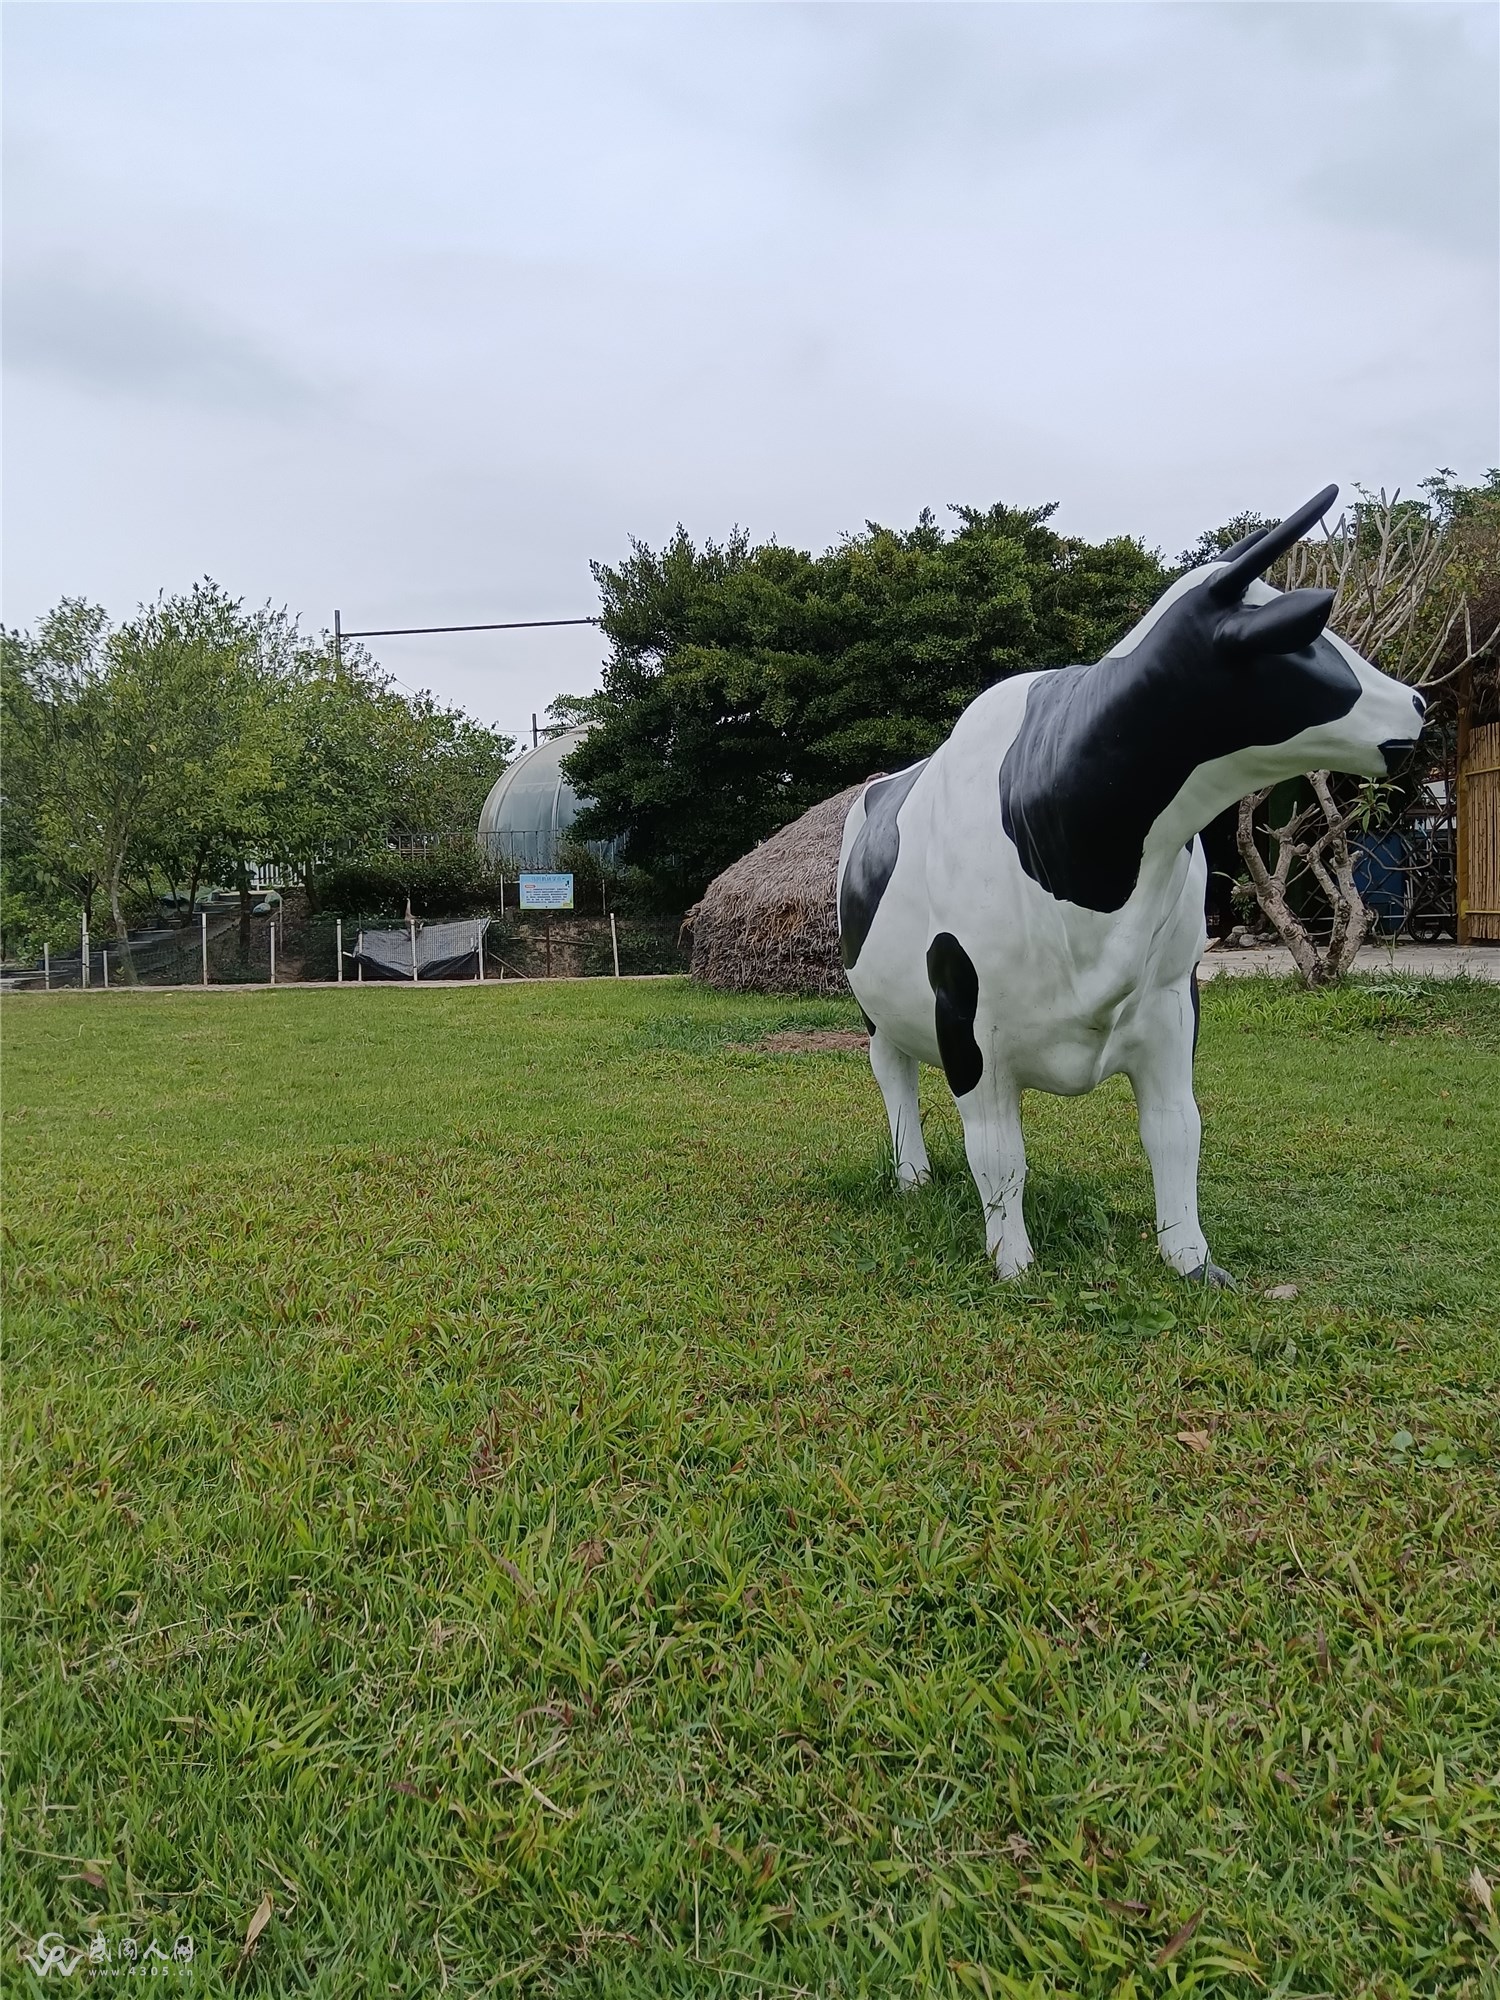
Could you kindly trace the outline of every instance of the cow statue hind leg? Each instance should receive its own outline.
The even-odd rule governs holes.
[[[1219,1288],[1234,1288],[1231,1274],[1213,1262],[1198,1216],[1197,1192],[1201,1123],[1192,1084],[1197,997],[1190,987],[1163,989],[1142,1012],[1146,1032],[1127,1067],[1137,1103],[1139,1130],[1153,1177],[1158,1248],[1164,1261],[1181,1276]]]
[[[882,1095],[889,1120],[899,1187],[907,1189],[926,1183],[930,1177],[930,1165],[921,1129],[918,1102],[918,1059],[897,1048],[889,1036],[877,1029],[872,1032],[870,1046],[871,1067]]]

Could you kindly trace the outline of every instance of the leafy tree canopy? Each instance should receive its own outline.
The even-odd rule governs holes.
[[[725,544],[695,545],[683,527],[659,552],[637,542],[620,566],[594,565],[611,650],[599,696],[561,699],[553,714],[596,724],[567,766],[579,791],[595,800],[576,828],[585,839],[625,838],[630,862],[653,873],[665,900],[691,898],[721,868],[820,799],[879,770],[894,770],[931,752],[981,689],[1014,672],[1095,659],[1146,610],[1168,580],[1159,557],[1127,536],[1092,544],[1050,528],[1053,506],[1017,507],[956,508],[949,529],[927,512],[907,531],[873,524],[817,556],[735,533]]]
[[[328,639],[309,637],[284,609],[249,610],[208,579],[182,594],[163,596],[114,629],[102,609],[66,599],[30,633],[0,633],[0,709],[5,733],[3,886],[6,941],[22,949],[102,893],[116,934],[125,927],[127,901],[151,895],[153,883],[193,892],[205,879],[247,883],[251,864],[272,860],[297,867],[314,898],[317,870],[329,861],[379,851],[403,835],[472,835],[482,801],[514,743],[428,696],[404,694],[356,647],[336,661]]]
[[[1272,519],[1248,509],[1219,527],[1205,530],[1192,545],[1178,556],[1175,569],[1178,574],[1214,561],[1228,548],[1248,535],[1261,532],[1275,524]]]

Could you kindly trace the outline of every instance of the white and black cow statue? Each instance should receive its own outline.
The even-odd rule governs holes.
[[[985,1208],[987,1246],[1003,1278],[1033,1261],[1022,1208],[1025,1163],[1019,1101],[1024,1088],[1079,1095],[1119,1071],[1130,1077],[1154,1183],[1159,1253],[1178,1274],[1219,1286],[1233,1281],[1212,1260],[1196,1209],[1200,1127],[1192,1081],[1207,869],[1199,829],[1247,792],[1320,767],[1379,777],[1411,750],[1422,726],[1423,700],[1324,630],[1333,602],[1328,591],[1275,592],[1261,574],[1326,512],[1338,492],[1331,486],[1282,524],[1246,539],[1178,581],[1114,649],[1095,664],[1014,675],[978,696],[934,755],[904,772],[870,781],[846,819],[836,886],[845,971],[871,1029],[871,1063],[889,1115],[900,1185],[918,1185],[930,1171],[918,1115],[918,1062],[941,1063],[960,1111],[969,1163]]]

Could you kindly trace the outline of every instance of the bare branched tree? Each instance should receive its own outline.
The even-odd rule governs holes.
[[[1437,691],[1495,649],[1500,629],[1476,631],[1472,565],[1462,558],[1450,521],[1434,509],[1382,493],[1364,497],[1323,536],[1296,545],[1270,574],[1278,588],[1326,588],[1336,595],[1329,625],[1361,655],[1415,688]],[[1256,838],[1257,820],[1271,794],[1261,790],[1240,803],[1237,842],[1259,908],[1288,948],[1308,985],[1327,985],[1347,974],[1368,932],[1371,917],[1356,885],[1349,833],[1377,816],[1385,790],[1382,781],[1336,790],[1327,771],[1311,774],[1313,798],[1280,826],[1264,829],[1274,861],[1268,866]],[[1302,874],[1310,874],[1328,903],[1333,921],[1326,943],[1320,945],[1290,901],[1291,884]]]

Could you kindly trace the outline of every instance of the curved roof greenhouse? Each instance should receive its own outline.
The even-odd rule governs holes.
[[[492,858],[513,867],[548,870],[556,866],[558,841],[569,832],[585,801],[580,799],[560,769],[563,760],[579,747],[588,731],[585,725],[564,730],[520,754],[499,777],[486,798],[479,817],[478,841]]]

